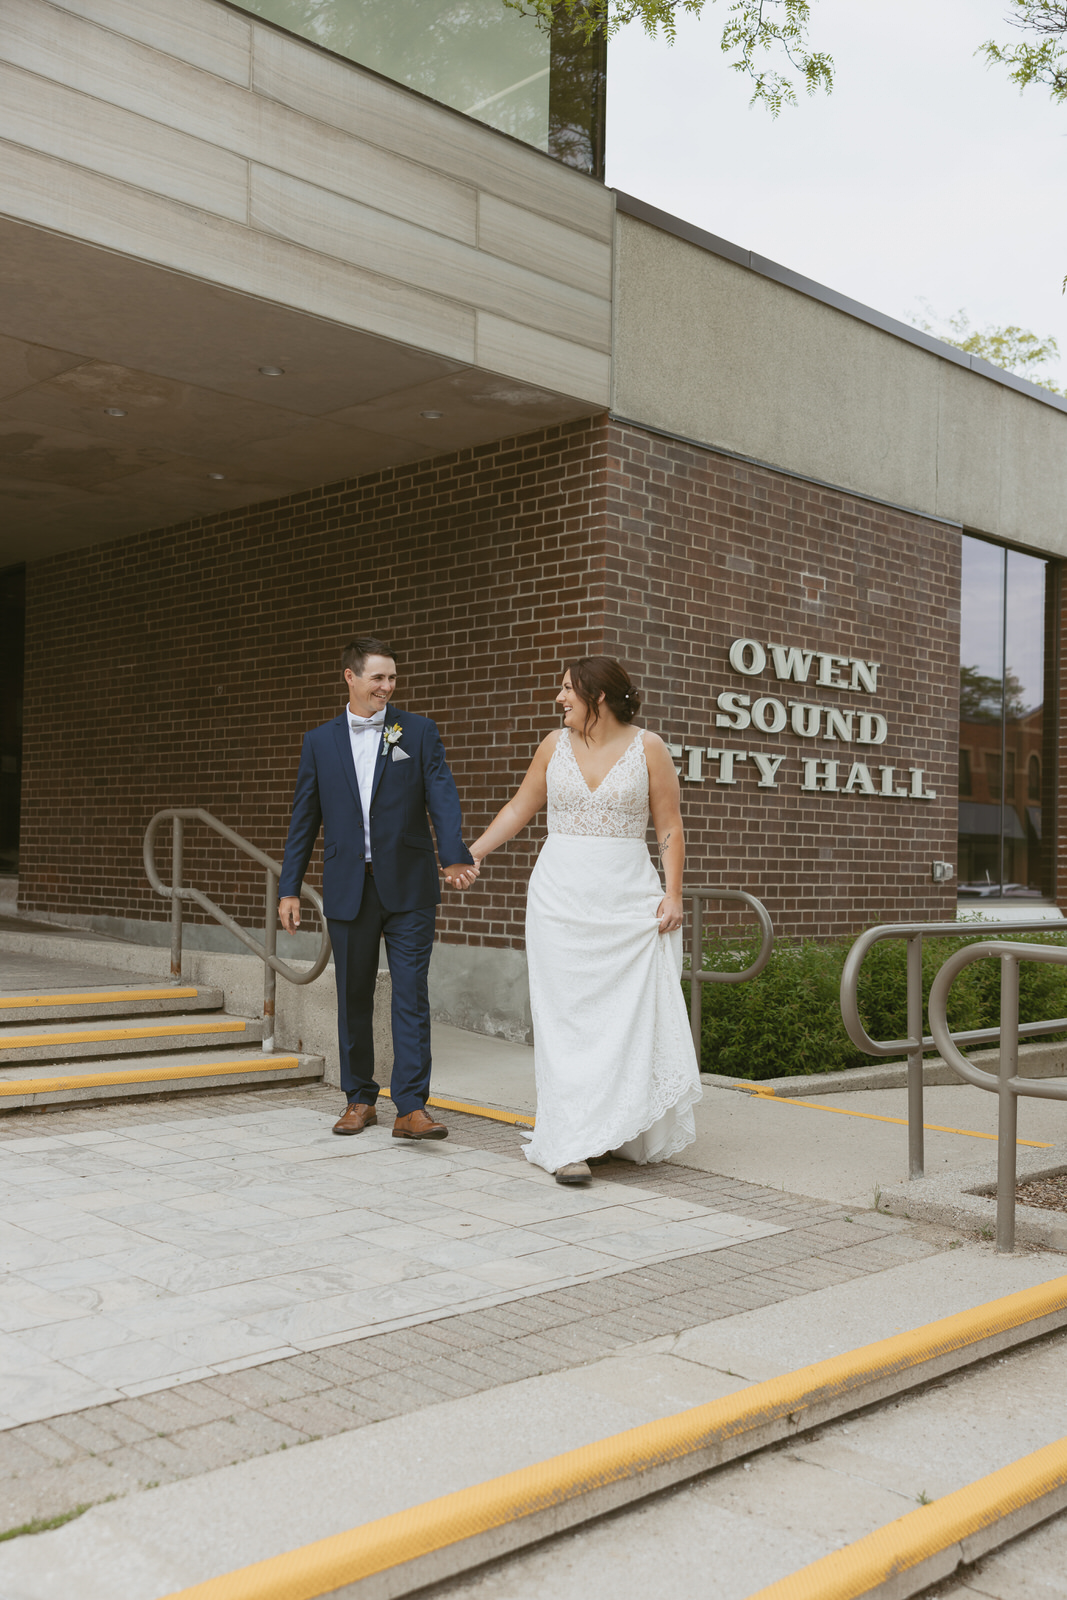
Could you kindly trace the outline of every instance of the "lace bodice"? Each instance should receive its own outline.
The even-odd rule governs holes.
[[[548,805],[547,810],[548,832],[569,835],[645,839],[649,820],[649,784],[641,731],[636,732],[633,740],[596,789],[590,791],[573,751],[569,729],[563,728],[547,768]]]

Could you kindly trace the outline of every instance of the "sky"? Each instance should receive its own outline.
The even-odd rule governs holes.
[[[975,326],[1015,324],[1058,340],[1062,359],[1045,375],[1067,385],[1067,300],[1060,291],[1067,268],[1067,105],[1058,108],[1039,84],[1020,93],[1002,67],[989,67],[973,53],[985,39],[1021,37],[1004,21],[1008,0],[813,0],[811,43],[834,56],[836,88],[783,110],[776,122],[763,106],[750,106],[748,79],[731,70],[718,44],[729,0],[716,0],[699,18],[681,17],[674,47],[631,24],[609,44],[607,183],[905,322],[926,316],[938,333],[961,308]]]

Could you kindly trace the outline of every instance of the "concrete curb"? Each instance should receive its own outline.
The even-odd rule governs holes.
[[[752,1092],[772,1092],[779,1098],[809,1097],[866,1090],[902,1088],[907,1086],[907,1062],[876,1062],[870,1065],[833,1073],[799,1075],[769,1079],[751,1080],[701,1072],[701,1082],[715,1087]],[[1067,1076],[1067,1043],[1054,1044],[1021,1044],[1019,1050],[1020,1076],[1035,1078]],[[928,1057],[923,1062],[923,1086],[958,1086],[964,1081],[941,1057]],[[999,1049],[973,1052],[969,1057],[975,1065],[995,1073],[999,1065]]]
[[[884,1190],[878,1208],[889,1213],[992,1236],[995,1231],[997,1166],[995,1153],[992,1158],[942,1175],[922,1178]],[[1067,1214],[1016,1204],[1016,1239],[1020,1242],[1067,1254]],[[1019,1181],[1060,1174],[1067,1171],[1067,1145],[1061,1144],[1039,1152],[1017,1152],[1017,1176]]]
[[[906,1599],[1061,1512],[1067,1505],[1067,1440],[1060,1440],[928,1505],[923,1506],[748,1597],[752,1600],[895,1600]]]
[[[704,1472],[1067,1325],[1067,1281],[1064,1277],[743,1389],[730,1396],[633,1429],[182,1590],[166,1600],[314,1600],[328,1594],[340,1600],[396,1600],[686,1481]]]

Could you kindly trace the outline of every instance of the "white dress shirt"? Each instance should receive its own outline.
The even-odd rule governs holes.
[[[380,746],[386,713],[384,709],[369,718],[364,718],[346,708],[353,760],[363,813],[365,845],[365,860],[371,861],[370,808],[376,761]]]

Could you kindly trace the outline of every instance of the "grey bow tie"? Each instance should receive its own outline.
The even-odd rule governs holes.
[[[362,732],[372,732],[377,733],[381,732],[384,726],[384,714],[380,720],[363,722],[350,719],[350,727],[353,731]]]

